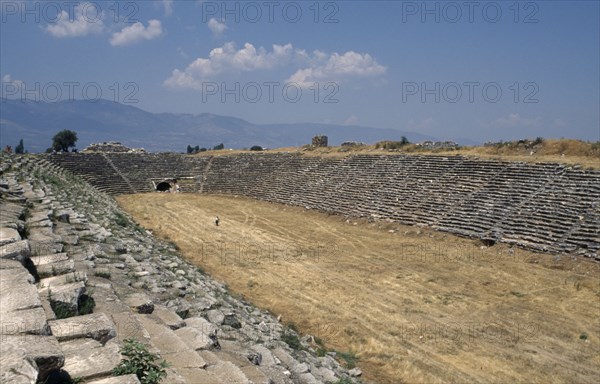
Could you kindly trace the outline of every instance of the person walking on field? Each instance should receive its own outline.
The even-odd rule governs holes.
[[[220,220],[218,216],[216,216],[215,221],[215,225],[218,226],[219,226],[219,224]]]

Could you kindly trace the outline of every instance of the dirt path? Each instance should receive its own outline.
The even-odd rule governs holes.
[[[552,255],[541,255],[501,246],[483,249],[474,241],[422,229],[391,224],[356,223],[299,208],[271,204],[243,198],[184,194],[144,194],[118,197],[119,202],[140,224],[177,243],[186,257],[217,279],[225,281],[233,292],[243,295],[257,305],[282,315],[284,322],[295,323],[301,331],[321,338],[329,349],[357,354],[366,378],[378,383],[496,382],[594,382],[600,374],[600,275],[598,264],[563,257],[558,261]],[[213,217],[220,215],[221,224],[216,228]]]

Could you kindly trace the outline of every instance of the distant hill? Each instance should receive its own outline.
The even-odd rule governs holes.
[[[239,118],[203,113],[198,115],[165,113],[151,113],[135,107],[104,100],[96,102],[82,101],[64,101],[51,103],[5,99],[0,99],[0,140],[2,147],[9,145],[16,146],[20,139],[24,139],[25,147],[29,152],[42,152],[51,145],[51,137],[63,128],[77,131],[79,139],[77,146],[80,150],[93,142],[119,141],[130,147],[143,148],[149,151],[185,151],[188,144],[208,148],[224,142],[226,148],[248,148],[254,145],[272,148],[304,145],[310,143],[313,136],[319,134],[328,135],[330,145],[338,145],[345,141],[357,141],[367,143],[373,143],[382,140],[398,140],[404,135],[412,142],[437,139],[417,133],[369,127],[311,123],[289,124],[254,124]]]

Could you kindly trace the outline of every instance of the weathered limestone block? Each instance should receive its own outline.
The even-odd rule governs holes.
[[[86,290],[85,283],[82,281],[77,282],[52,286],[46,286],[38,290],[39,294],[47,296],[51,304],[60,306],[64,309],[74,313],[77,313],[79,309],[79,305],[80,297],[85,294]]]
[[[69,258],[66,253],[54,253],[56,254],[51,254],[36,256],[31,257],[32,262],[33,260],[34,265],[38,266],[45,265],[62,261],[68,260]]]
[[[205,333],[201,330],[194,327],[188,327],[179,328],[175,333],[180,339],[186,343],[188,347],[194,350],[210,350],[213,342],[209,337],[208,333]]]
[[[161,321],[168,326],[173,330],[176,330],[180,328],[185,327],[186,323],[179,315],[163,306],[159,305],[155,305],[152,315],[156,317]]]
[[[0,259],[14,259],[29,256],[31,253],[30,245],[28,240],[18,241],[0,246]]]
[[[95,313],[87,315],[79,316],[64,319],[48,321],[53,335],[60,341],[65,341],[80,338],[91,338],[101,343],[105,343],[116,336],[115,326],[111,319],[104,313]]]
[[[40,307],[14,311],[10,312],[0,311],[0,335],[17,335],[21,334],[34,335],[50,335],[50,330],[47,321],[46,313],[41,305]]]
[[[64,369],[73,377],[81,377],[86,380],[110,376],[113,369],[117,366],[121,359],[121,355],[119,351],[119,347],[117,343],[113,341],[107,342],[104,346],[98,341],[91,339],[77,339],[60,343],[65,355],[65,362]]]
[[[41,307],[41,302],[37,293],[37,288],[31,282],[32,276],[23,268],[19,269],[4,269],[0,270],[0,284],[3,288],[0,292],[0,312],[6,313],[26,309]]]
[[[12,228],[8,228],[2,227],[0,229],[0,246],[3,245],[16,242],[21,241],[21,237],[17,230]]]
[[[84,272],[74,272],[65,274],[46,278],[40,280],[38,285],[40,288],[51,287],[62,285],[69,284],[80,281],[87,282],[87,274]]]
[[[51,336],[3,336],[0,346],[0,382],[5,383],[18,383],[22,382],[35,383],[38,378],[44,379],[50,371],[61,368],[64,364],[65,358],[63,353],[56,339]],[[13,370],[22,374],[28,379],[32,378],[34,381],[19,381]]]
[[[74,260],[70,259],[68,260],[60,261],[52,263],[39,265],[37,267],[37,271],[40,277],[44,277],[62,275],[72,272],[74,272],[75,268]]]
[[[150,298],[146,294],[142,293],[133,293],[125,298],[124,302],[128,305],[135,311],[142,314],[152,314],[155,308],[154,304]]]

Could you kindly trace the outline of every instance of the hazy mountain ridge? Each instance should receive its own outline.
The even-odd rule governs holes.
[[[151,113],[135,107],[104,100],[93,102],[76,100],[51,103],[5,99],[0,99],[0,140],[2,146],[9,145],[15,146],[22,137],[25,143],[25,148],[31,152],[43,151],[50,146],[52,136],[63,128],[77,131],[79,139],[77,148],[82,149],[91,143],[109,141],[118,141],[130,147],[142,147],[150,151],[184,151],[188,144],[209,148],[223,142],[227,148],[247,148],[256,145],[272,148],[308,144],[313,136],[319,134],[328,135],[330,145],[338,145],[345,141],[356,141],[371,143],[382,140],[399,140],[403,135],[413,142],[436,139],[418,133],[370,127],[312,123],[276,124],[254,124],[239,118],[208,113],[197,114]]]

